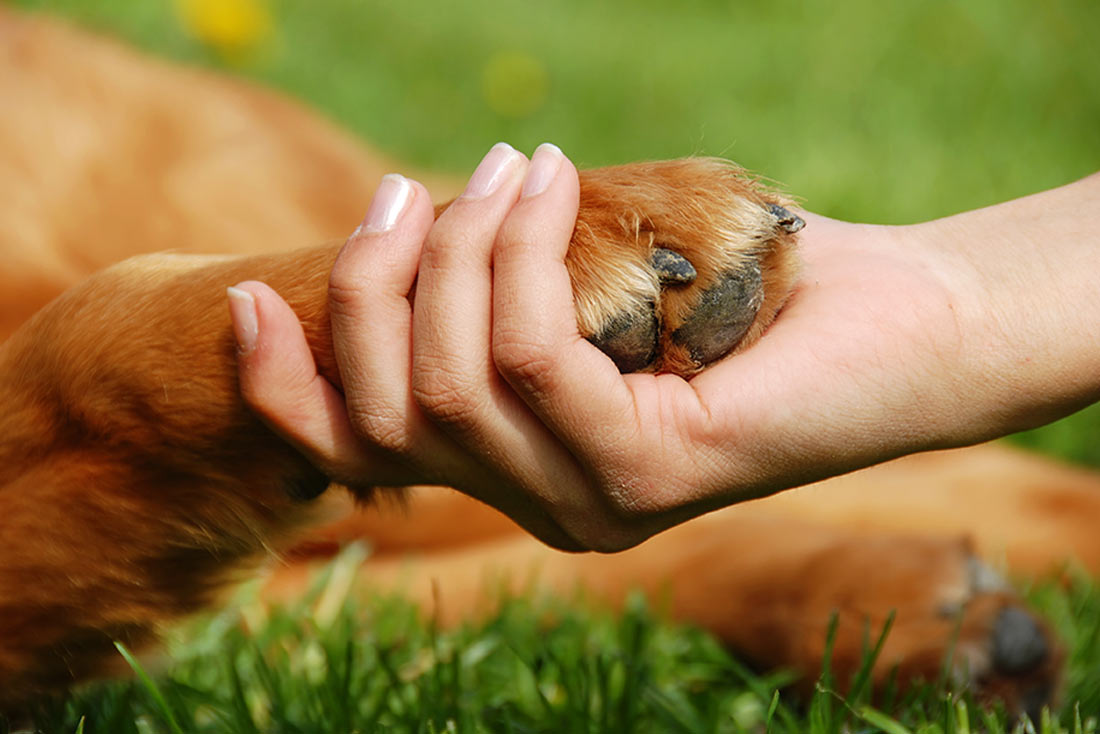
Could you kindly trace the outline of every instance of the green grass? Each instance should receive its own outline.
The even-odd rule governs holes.
[[[1100,24],[1100,5],[1090,0],[1026,0],[793,2],[574,0],[541,3],[495,0],[385,2],[364,0],[271,0],[275,32],[237,69],[311,102],[383,149],[420,165],[467,173],[492,143],[504,138],[527,150],[549,138],[586,165],[705,152],[727,155],[790,186],[815,210],[835,216],[898,223],[944,215],[1064,183],[1100,168],[1100,50],[1093,37]],[[218,57],[187,37],[169,3],[162,0],[23,0],[18,4],[53,9],[111,30],[164,55],[217,65]],[[503,101],[519,97],[527,104],[516,111]]]
[[[380,148],[420,167],[466,173],[492,143],[503,138],[528,151],[544,139],[556,142],[583,166],[705,152],[730,157],[784,184],[820,213],[856,220],[895,223],[918,221],[1000,201],[1070,181],[1100,168],[1100,3],[1090,0],[873,1],[583,0],[532,3],[515,0],[402,0],[272,0],[273,36],[233,64],[188,36],[169,3],[153,0],[20,0],[15,4],[57,12],[120,35],[159,54],[254,77],[306,100]],[[629,731],[920,732],[1013,731],[1013,725],[940,688],[913,697],[875,702],[898,717],[884,720],[861,700],[844,701],[824,685],[803,707],[773,693],[780,679],[753,677],[703,633],[666,623],[635,604],[622,618],[574,606],[556,607],[551,627],[531,601],[515,601],[491,622],[439,633],[396,599],[345,611],[332,625],[321,625],[300,610],[279,613],[250,635],[232,610],[198,627],[163,676],[99,688],[40,712],[44,731],[94,732],[214,731],[222,732],[409,731]],[[1073,701],[1087,718],[1100,710],[1100,595],[1082,580],[1068,591],[1041,588],[1034,595],[1072,646],[1065,709],[1042,731],[1075,731]],[[1100,408],[1015,439],[1051,453],[1100,467]]]
[[[863,732],[939,734],[1030,731],[995,708],[984,707],[942,682],[913,691],[879,690],[856,684],[846,696],[838,692],[826,668],[808,700],[775,693],[792,679],[784,674],[756,675],[729,654],[714,639],[699,630],[667,622],[636,597],[620,615],[561,600],[511,599],[488,621],[442,632],[399,597],[378,597],[367,603],[347,604],[330,619],[316,614],[312,604],[268,611],[246,603],[193,626],[184,643],[172,650],[170,670],[153,678],[119,646],[137,674],[134,680],[94,686],[67,700],[45,704],[36,712],[35,729],[46,733],[103,732],[117,734],[378,732],[633,732],[833,734]],[[1084,578],[1067,589],[1043,587],[1032,594],[1072,646],[1064,709],[1045,713],[1035,727],[1042,733],[1096,732],[1100,698],[1100,675],[1093,664],[1100,652],[1100,592]],[[868,666],[873,659],[874,639],[869,641]],[[0,734],[9,730],[0,719]]]

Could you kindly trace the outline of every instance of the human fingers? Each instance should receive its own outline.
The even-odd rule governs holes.
[[[425,408],[436,422],[445,427],[466,423],[470,412],[477,412],[484,401],[489,400],[492,367],[488,357],[491,316],[491,248],[501,222],[516,200],[528,165],[524,156],[505,143],[498,143],[489,151],[469,181],[465,191],[443,212],[425,241],[419,269],[413,323],[413,393],[418,404]]]
[[[579,189],[575,168],[554,146],[543,146],[534,155],[519,200],[501,227],[494,250],[492,355],[501,375],[521,390],[523,401],[516,401],[512,390],[498,391],[512,400],[496,400],[475,427],[460,427],[475,441],[485,436],[497,466],[505,465],[514,482],[548,511],[582,546],[612,551],[633,545],[669,524],[669,518],[631,504],[632,489],[619,481],[633,475],[630,460],[637,450],[631,392],[610,360],[579,335],[573,305],[572,288],[564,261],[575,223]],[[553,373],[558,361],[568,363],[563,372]]]
[[[319,374],[296,316],[279,296],[261,283],[242,283],[232,295],[231,305],[242,341],[242,386],[247,399],[269,424],[328,474],[345,484],[457,483],[457,478],[489,473],[422,417],[411,399],[409,382],[411,300],[423,240],[434,216],[427,194],[419,185],[394,175],[383,181],[363,223],[343,249],[330,277],[330,311],[334,346],[345,398]],[[567,550],[581,549],[558,526],[519,497],[510,502],[483,496],[548,543]],[[264,334],[257,348],[255,334]]]
[[[499,407],[498,379],[489,357],[492,297],[492,246],[500,225],[518,197],[528,165],[525,157],[503,142],[493,147],[478,167],[465,191],[442,213],[425,242],[418,275],[413,336],[413,393],[415,401],[434,422],[479,454],[489,443],[483,414]]]
[[[251,409],[278,434],[296,448],[332,480],[355,484],[370,476],[373,482],[408,483],[407,471],[366,448],[353,432],[346,413],[343,396],[319,373],[298,318],[287,303],[270,287],[258,281],[245,281],[227,290],[230,312],[238,345],[238,373],[242,396]]]
[[[543,430],[497,375],[490,356],[492,293],[491,249],[500,225],[519,196],[528,166],[525,158],[509,146],[500,143],[487,154],[466,189],[439,218],[425,242],[418,273],[413,332],[413,397],[425,414],[481,464],[463,477],[449,477],[464,491],[494,506],[557,547],[580,548],[558,529],[559,538],[547,539],[548,529],[559,525],[544,506],[542,487],[525,481],[523,467],[529,465],[532,451],[544,450],[548,434],[532,441],[530,434]],[[536,490],[532,493],[516,491],[516,485]],[[559,463],[569,457],[556,456]]]
[[[422,414],[412,395],[412,291],[415,283],[417,310],[427,301],[437,268],[477,248],[482,240],[488,254],[498,221],[514,199],[526,164],[524,157],[505,145],[494,147],[472,177],[466,193],[454,207],[474,214],[461,218],[445,213],[436,225],[423,189],[397,177],[387,177],[379,191],[381,204],[373,204],[361,231],[346,244],[330,277],[330,307],[334,343],[352,426],[361,438],[417,472],[421,482],[453,484],[498,507],[547,542],[562,548],[577,548],[555,524],[523,498],[503,491],[503,483],[485,479],[493,474]],[[478,277],[488,286],[487,259],[484,274],[462,269],[456,276],[457,288],[472,296],[428,327],[438,334],[462,333],[488,314],[477,307]]]
[[[648,425],[641,423],[649,408],[642,409],[642,403],[661,409],[663,398],[650,392],[664,393],[674,383],[683,389],[687,385],[680,378],[645,375],[621,376],[612,361],[579,334],[573,309],[572,286],[564,261],[573,224],[548,217],[563,197],[578,195],[574,176],[564,176],[526,184],[524,194],[502,227],[494,253],[494,310],[493,353],[496,366],[504,377],[592,479],[591,501],[600,504],[598,510],[588,508],[605,526],[617,528],[616,533],[649,533],[668,521],[652,501],[650,486],[658,486],[657,474],[650,478],[646,466],[661,453],[659,415]],[[547,160],[564,168],[567,162],[547,151]],[[635,383],[647,399],[635,401]]]
[[[403,462],[422,443],[435,441],[425,434],[426,425],[409,399],[409,383],[412,305],[410,299],[415,282],[422,244],[434,221],[434,211],[426,190],[418,183],[397,174],[384,176],[362,223],[342,249],[330,273],[328,302],[334,349],[352,428],[366,443]],[[430,482],[435,477],[421,477]]]

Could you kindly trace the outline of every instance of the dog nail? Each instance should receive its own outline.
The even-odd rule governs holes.
[[[776,204],[768,203],[767,208],[769,211],[777,220],[778,225],[788,233],[796,233],[805,227],[805,221],[785,208]]]
[[[650,259],[651,264],[658,276],[659,281],[663,284],[689,284],[697,278],[697,272],[691,263],[681,255],[668,249],[658,247],[654,249]]]

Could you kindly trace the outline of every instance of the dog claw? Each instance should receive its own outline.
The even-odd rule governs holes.
[[[634,312],[621,314],[609,322],[599,334],[587,339],[612,359],[620,372],[626,373],[639,371],[651,365],[657,356],[659,334],[657,318],[654,303],[648,303],[648,312]]]
[[[762,275],[758,262],[750,262],[738,270],[729,272],[703,293],[695,310],[672,335],[673,342],[688,347],[691,359],[702,366],[726,355],[740,342],[754,321],[764,298]]]
[[[805,227],[805,221],[785,208],[776,204],[768,203],[767,207],[769,211],[777,220],[777,224],[784,230],[789,233],[796,233]]]
[[[680,254],[668,249],[658,247],[654,249],[650,259],[651,264],[657,275],[660,283],[668,285],[681,284],[690,284],[696,279],[697,273],[693,265]]]

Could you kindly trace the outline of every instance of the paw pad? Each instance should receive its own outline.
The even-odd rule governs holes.
[[[624,373],[642,371],[656,359],[659,342],[658,319],[651,301],[647,309],[622,313],[610,319],[599,334],[587,338],[613,360],[619,370]]]
[[[788,297],[796,274],[795,236],[806,223],[786,207],[784,198],[767,190],[733,164],[712,159],[687,159],[585,171],[581,177],[581,203],[572,244],[566,262],[572,277],[580,332],[610,357],[621,371],[671,372],[687,376],[730,353],[746,348],[760,336]]]
[[[992,656],[995,669],[1002,674],[1015,675],[1030,673],[1045,661],[1049,653],[1048,643],[1042,630],[1029,613],[1017,607],[1008,606],[1002,609],[998,615],[992,631]]]
[[[706,365],[723,357],[739,344],[755,320],[764,299],[763,280],[758,262],[748,261],[741,269],[724,272],[716,282],[702,293],[694,310],[672,334],[672,340],[687,349],[692,361],[700,365]]]

